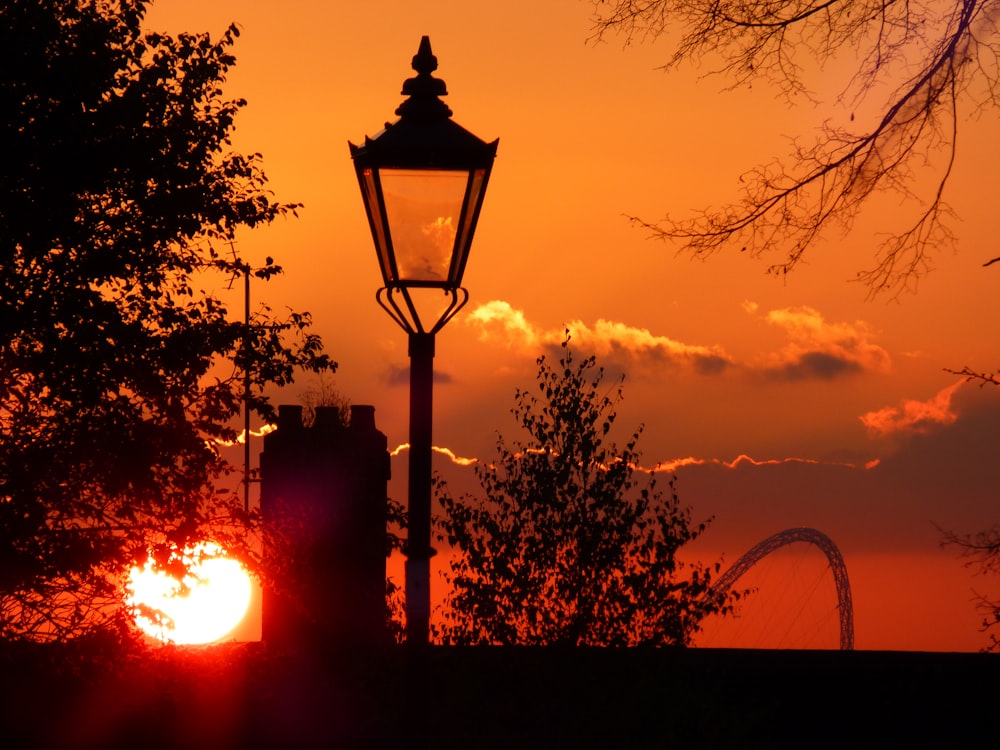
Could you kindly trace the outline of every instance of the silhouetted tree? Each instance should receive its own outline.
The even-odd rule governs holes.
[[[343,428],[349,425],[351,412],[350,399],[338,391],[331,379],[321,374],[315,380],[313,384],[300,394],[299,400],[303,407],[303,424],[308,427],[314,425],[316,418],[316,408],[321,407],[335,407],[339,423]]]
[[[847,230],[870,197],[884,189],[922,198],[916,211],[878,248],[874,266],[858,275],[873,292],[908,289],[930,266],[929,253],[953,242],[945,194],[956,153],[959,122],[963,116],[995,112],[1000,98],[1000,11],[994,0],[923,0],[915,3],[890,0],[795,0],[789,3],[745,0],[594,0],[595,38],[620,32],[628,43],[666,36],[677,42],[665,69],[689,60],[718,59],[717,72],[730,80],[733,89],[762,79],[774,84],[789,100],[810,101],[808,75],[849,57],[849,73],[838,100],[845,105],[843,122],[824,121],[813,144],[797,143],[790,157],[757,167],[741,177],[740,203],[703,211],[692,219],[667,218],[657,223],[632,219],[660,238],[679,241],[698,257],[728,245],[756,255],[784,254],[769,270],[784,275],[796,265],[819,235],[832,227]],[[924,180],[927,162],[936,165],[936,175]]]
[[[636,446],[642,429],[635,431],[622,450],[607,442],[622,395],[621,379],[609,388],[602,387],[603,373],[592,356],[575,362],[566,333],[559,362],[551,365],[543,355],[538,361],[538,395],[518,389],[512,412],[528,437],[509,446],[500,436],[497,461],[476,468],[485,497],[452,499],[444,482],[438,479],[438,496],[444,512],[441,538],[455,549],[446,578],[451,587],[437,634],[446,642],[459,644],[586,645],[687,645],[706,614],[728,610],[728,600],[710,589],[711,571],[702,565],[680,562],[677,551],[704,531],[708,523],[692,524],[689,509],[681,507],[671,481],[665,497],[652,473],[644,483],[635,478],[640,456]]]
[[[264,225],[298,207],[272,201],[258,156],[233,153],[229,138],[243,101],[224,98],[220,88],[233,61],[234,25],[215,41],[207,35],[166,35],[141,31],[146,0],[14,0],[0,6],[0,366],[0,637],[64,638],[107,624],[128,627],[121,576],[150,553],[166,564],[173,550],[207,538],[244,554],[249,517],[233,493],[216,489],[217,480],[231,470],[214,443],[235,438],[231,423],[243,399],[243,372],[251,369],[251,405],[264,419],[273,416],[263,387],[288,383],[297,367],[319,372],[335,367],[312,332],[308,313],[291,312],[280,318],[262,307],[248,326],[229,319],[224,302],[205,290],[251,268],[232,248],[238,229]],[[281,270],[269,260],[252,274],[265,280]]]

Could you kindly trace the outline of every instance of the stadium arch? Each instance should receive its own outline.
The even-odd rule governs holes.
[[[854,650],[853,606],[850,586],[846,567],[840,551],[829,536],[813,528],[802,527],[784,530],[766,538],[748,551],[721,575],[713,587],[714,591],[723,595],[728,592],[739,578],[764,557],[784,546],[799,542],[810,543],[822,550],[827,558],[835,580],[837,594],[840,625],[840,650]]]

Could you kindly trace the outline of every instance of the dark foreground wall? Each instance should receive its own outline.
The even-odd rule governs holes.
[[[432,649],[420,656],[396,648],[366,657],[360,654],[295,659],[267,652],[259,643],[197,650],[161,650],[153,657],[133,657],[113,666],[78,665],[59,653],[17,652],[3,655],[0,747],[117,748],[294,748],[319,747],[556,748],[995,747],[1000,733],[1000,656],[979,654],[693,650]]]

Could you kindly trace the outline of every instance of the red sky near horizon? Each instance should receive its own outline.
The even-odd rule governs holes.
[[[255,292],[275,308],[309,310],[339,368],[334,385],[355,404],[375,404],[377,424],[393,445],[407,441],[406,337],[373,300],[380,278],[346,142],[375,134],[393,115],[421,35],[429,34],[456,121],[487,141],[500,137],[498,157],[465,278],[472,301],[437,339],[434,442],[461,456],[489,459],[498,433],[516,436],[509,412],[515,388],[532,384],[538,355],[554,350],[569,325],[577,351],[595,353],[610,373],[628,373],[618,422],[626,431],[642,423],[645,464],[677,469],[679,495],[696,516],[717,519],[691,552],[701,559],[733,561],[766,536],[792,526],[813,526],[834,539],[845,559],[854,592],[856,648],[967,651],[985,645],[973,592],[999,594],[1000,584],[965,568],[952,549],[941,549],[942,529],[962,532],[986,529],[998,520],[1000,390],[966,385],[944,368],[992,371],[998,367],[997,269],[981,266],[996,254],[995,190],[983,189],[1000,171],[995,119],[963,120],[948,200],[956,214],[957,252],[941,251],[916,294],[868,300],[866,288],[849,280],[870,266],[878,237],[906,207],[896,196],[880,196],[846,236],[826,236],[785,280],[765,275],[766,262],[728,251],[698,263],[632,228],[624,216],[678,216],[737,198],[738,175],[789,151],[789,136],[812,137],[814,127],[840,109],[784,104],[762,82],[749,91],[721,92],[727,83],[689,65],[668,73],[657,69],[671,54],[664,40],[623,47],[620,40],[588,45],[590,3],[574,0],[490,3],[377,1],[359,4],[160,0],[146,19],[150,29],[220,33],[234,20],[242,29],[226,93],[250,102],[237,119],[236,149],[261,152],[276,197],[305,204],[298,217],[240,236],[240,248],[251,260],[274,256],[286,275]],[[776,612],[788,579],[759,583],[760,621]],[[771,645],[774,641],[733,628],[710,645]],[[814,81],[817,94],[833,102],[842,70],[835,65]],[[439,455],[435,466],[472,490],[472,472]],[[405,499],[404,454],[393,459],[393,497]],[[294,404],[313,383],[300,382],[274,398]],[[784,570],[818,564],[785,556]]]

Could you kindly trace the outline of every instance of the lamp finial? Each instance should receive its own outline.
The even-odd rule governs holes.
[[[415,117],[425,119],[449,118],[452,114],[451,109],[438,97],[447,95],[446,82],[431,75],[438,66],[437,58],[432,53],[429,37],[424,35],[421,39],[417,54],[412,59],[412,67],[419,75],[405,80],[401,93],[409,97],[395,111],[401,117]]]

